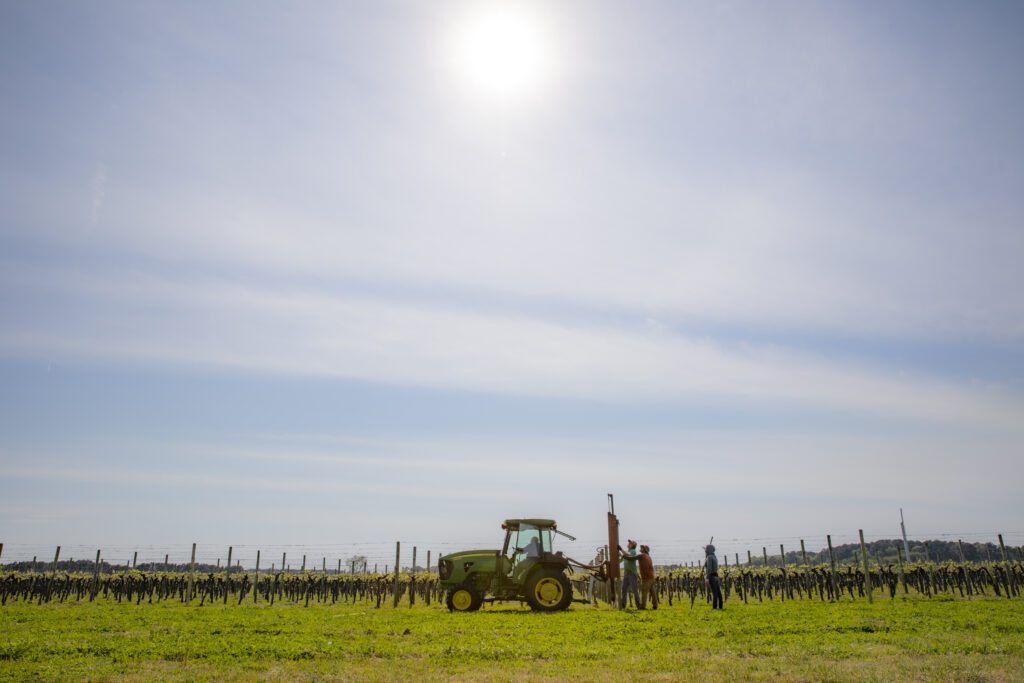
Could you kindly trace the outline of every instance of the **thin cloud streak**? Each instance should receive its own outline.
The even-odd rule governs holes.
[[[690,399],[826,407],[891,418],[927,420],[1019,430],[1022,399],[993,387],[968,386],[837,362],[775,346],[725,346],[708,339],[667,332],[649,324],[639,329],[555,322],[516,314],[495,315],[356,296],[327,295],[314,290],[269,288],[211,281],[171,282],[142,275],[116,281],[103,278],[47,279],[46,287],[80,311],[73,320],[44,313],[0,333],[0,352],[185,365],[311,376],[333,376],[380,382],[503,394],[581,398],[606,401]]]

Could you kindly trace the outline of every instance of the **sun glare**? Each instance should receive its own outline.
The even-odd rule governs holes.
[[[521,6],[490,7],[470,17],[460,25],[456,35],[454,55],[455,65],[468,87],[486,96],[503,102],[522,98],[534,93],[542,84],[549,65],[543,26],[539,19]]]

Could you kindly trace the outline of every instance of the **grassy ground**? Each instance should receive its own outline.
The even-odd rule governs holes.
[[[563,614],[534,614],[514,606],[491,608],[472,614],[452,614],[436,607],[381,609],[363,606],[210,606],[98,604],[36,605],[10,604],[0,609],[0,680],[441,680],[456,676],[474,680],[617,679],[728,681],[785,678],[789,681],[877,680],[1024,681],[1024,601],[989,598],[966,600],[899,599],[835,604],[805,601],[728,606],[724,612],[712,612],[706,605],[665,607],[655,612],[617,611],[580,605]]]

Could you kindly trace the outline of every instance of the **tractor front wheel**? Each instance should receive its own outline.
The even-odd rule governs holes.
[[[474,587],[467,585],[460,585],[449,590],[446,597],[446,605],[450,611],[468,612],[477,610],[481,607],[483,600],[483,596]]]
[[[562,570],[551,568],[542,568],[532,574],[526,585],[526,599],[532,610],[551,612],[563,610],[569,607],[572,600],[572,589],[569,581]]]

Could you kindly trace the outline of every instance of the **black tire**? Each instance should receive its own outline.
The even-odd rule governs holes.
[[[469,584],[463,584],[449,589],[446,596],[446,605],[450,611],[469,612],[476,611],[481,607],[483,600],[483,596],[476,588]]]
[[[567,609],[572,601],[572,590],[570,582],[561,569],[542,567],[533,572],[526,583],[526,600],[533,611],[553,612]]]

